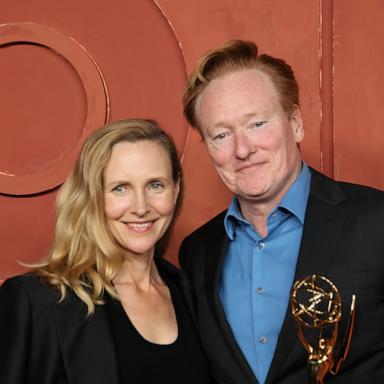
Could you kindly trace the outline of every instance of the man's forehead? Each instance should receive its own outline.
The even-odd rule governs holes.
[[[254,69],[246,69],[248,70],[237,71],[225,74],[211,81],[198,97],[196,105],[199,108],[207,103],[207,101],[211,102],[214,100],[221,99],[224,97],[235,97],[239,94],[253,93],[253,97],[257,97],[263,100],[270,97],[275,97],[279,95],[274,84],[269,75]]]
[[[220,87],[220,86],[227,87],[235,87],[247,85],[256,85],[260,86],[263,85],[267,87],[275,88],[274,84],[269,74],[255,68],[248,68],[246,69],[236,70],[225,73],[210,81],[203,93],[207,91],[209,88]]]
[[[238,71],[227,74],[213,80],[202,93],[198,98],[196,104],[196,115],[201,123],[211,125],[215,125],[226,124],[226,120],[230,120],[232,116],[238,115],[244,118],[255,116],[280,107],[279,97],[274,85],[269,76],[255,69]]]

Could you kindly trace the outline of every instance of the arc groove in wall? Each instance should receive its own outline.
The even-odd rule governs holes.
[[[333,99],[333,59],[334,51],[333,47],[334,25],[334,0],[320,0],[320,32],[319,36],[320,52],[320,94],[321,108],[320,123],[321,127],[320,134],[320,166],[322,171],[330,177],[334,177],[334,122]]]

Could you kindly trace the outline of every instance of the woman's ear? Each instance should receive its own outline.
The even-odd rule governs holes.
[[[174,204],[176,204],[180,191],[180,177],[175,183],[175,191],[174,200]]]

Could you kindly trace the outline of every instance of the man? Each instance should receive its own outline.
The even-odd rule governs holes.
[[[185,239],[180,249],[180,263],[190,281],[195,293],[194,300],[200,333],[216,379],[223,384],[269,383],[290,384],[306,383],[307,377],[307,353],[298,339],[290,307],[290,294],[293,282],[315,273],[328,278],[339,288],[343,301],[343,319],[340,325],[341,337],[345,331],[352,294],[356,294],[356,321],[349,353],[337,376],[326,376],[330,383],[384,383],[384,193],[367,187],[333,181],[307,166],[301,159],[299,144],[305,136],[300,112],[298,86],[291,68],[282,60],[266,55],[259,55],[255,43],[236,40],[204,55],[189,80],[183,97],[184,113],[190,124],[199,130],[218,174],[234,196],[229,208]]]

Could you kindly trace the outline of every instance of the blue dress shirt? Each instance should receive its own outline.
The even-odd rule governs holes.
[[[241,215],[237,198],[233,198],[226,215],[224,223],[229,242],[228,250],[224,262],[219,287],[219,296],[228,322],[232,329],[234,337],[260,384],[265,383],[288,306],[302,235],[305,212],[309,194],[311,175],[307,165],[303,163],[301,172],[280,203],[268,216],[268,236],[261,238],[250,222]]]

